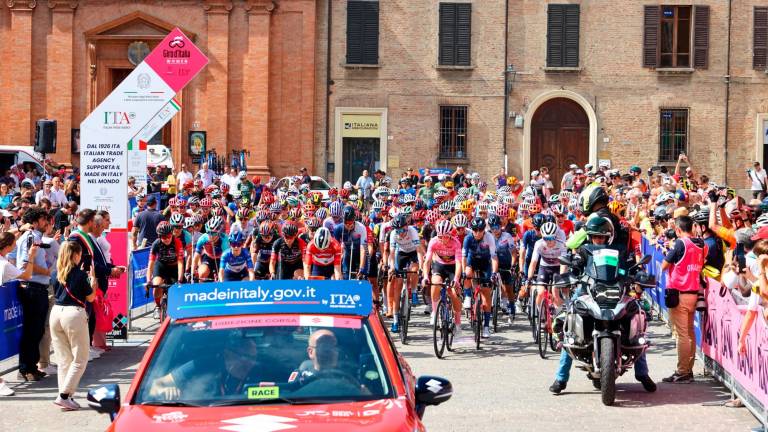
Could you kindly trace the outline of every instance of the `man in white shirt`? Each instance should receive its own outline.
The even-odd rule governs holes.
[[[185,163],[181,163],[181,168],[179,172],[176,177],[177,177],[177,191],[181,191],[185,182],[193,180],[193,176],[191,172],[188,171]]]
[[[58,176],[54,176],[51,181],[52,182],[51,193],[51,197],[50,199],[53,207],[56,208],[66,205],[68,201],[66,197],[62,181]]]
[[[229,185],[231,191],[237,190],[239,182],[240,183],[238,175],[235,168],[230,168],[229,172],[224,174],[221,178],[221,181]]]
[[[765,169],[762,168],[759,162],[754,162],[754,169],[748,169],[747,173],[750,178],[751,182],[751,189],[753,197],[761,200],[765,198],[766,192],[766,187],[768,179]]]
[[[212,184],[215,177],[215,175],[212,171],[208,169],[208,163],[203,163],[200,170],[197,172],[196,177],[201,179],[203,182],[203,188],[205,188]]]

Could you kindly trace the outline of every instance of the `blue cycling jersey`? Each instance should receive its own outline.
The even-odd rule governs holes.
[[[473,234],[468,234],[464,239],[462,251],[463,256],[470,267],[474,263],[488,263],[493,258],[497,258],[496,243],[492,234],[485,231],[481,240],[477,240]]]
[[[220,269],[224,270],[226,274],[239,274],[249,269],[253,270],[253,264],[249,255],[242,250],[238,256],[235,256],[231,250],[227,250],[223,255],[220,264]]]
[[[214,244],[210,239],[208,233],[202,235],[198,240],[195,249],[195,253],[206,255],[212,258],[220,258],[224,250],[230,250],[228,236],[224,235],[220,235],[218,241]]]
[[[525,268],[527,269],[530,264],[531,259],[533,254],[534,247],[536,242],[541,238],[535,230],[527,230],[523,235],[521,242],[521,249],[525,248],[526,253],[525,260]]]

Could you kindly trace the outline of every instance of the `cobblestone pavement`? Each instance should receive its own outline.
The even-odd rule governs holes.
[[[505,323],[477,352],[468,346],[460,347],[441,361],[436,359],[432,349],[431,333],[427,328],[427,320],[418,306],[411,329],[412,340],[407,346],[397,345],[416,373],[440,375],[452,380],[455,392],[452,399],[441,406],[428,408],[425,417],[426,426],[433,431],[476,431],[557,430],[581,431],[608,430],[626,431],[647,430],[664,431],[668,430],[747,431],[758,423],[746,409],[733,409],[708,405],[729,399],[729,392],[704,376],[698,362],[696,383],[672,385],[660,383],[657,393],[646,394],[630,373],[619,379],[617,401],[615,407],[603,407],[598,394],[580,370],[574,370],[567,388],[561,396],[552,396],[547,389],[552,382],[558,358],[551,354],[547,360],[540,359],[531,339],[527,324],[520,317],[511,327]],[[37,383],[21,384],[13,372],[4,376],[16,390],[16,396],[0,399],[0,431],[102,431],[109,425],[108,417],[87,409],[64,413],[52,404],[56,391],[55,376]],[[151,321],[144,319],[137,324],[148,326],[147,331],[132,333],[128,343],[117,344],[113,350],[89,364],[78,395],[83,403],[86,389],[105,383],[118,383],[125,392],[153,333]],[[651,328],[654,344],[648,358],[652,377],[658,381],[673,370],[675,362],[674,344],[664,324],[654,323]]]

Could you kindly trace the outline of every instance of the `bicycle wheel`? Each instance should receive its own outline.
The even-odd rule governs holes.
[[[538,314],[538,333],[537,342],[539,354],[542,359],[546,359],[546,354],[548,346],[548,337],[549,335],[547,329],[548,315],[549,317],[548,307],[546,304],[546,299],[543,298],[537,306]]]
[[[159,313],[160,322],[161,324],[164,322],[167,315],[167,296],[168,295],[164,294],[162,299],[161,302]]]
[[[401,291],[400,302],[399,318],[400,324],[400,339],[403,344],[407,344],[408,317],[409,313],[408,308],[410,304],[408,296],[407,288],[404,283],[404,285]]]
[[[476,319],[475,332],[474,336],[475,338],[476,349],[478,350],[480,349],[480,345],[482,330],[483,319],[482,306],[482,297],[478,296],[474,306],[474,314]]]
[[[445,313],[445,305],[443,301],[440,301],[437,306],[435,322],[433,326],[433,347],[437,358],[442,358],[447,342],[448,327],[444,319]]]
[[[538,311],[533,299],[530,299],[528,305],[529,310],[530,314],[530,322],[533,339],[534,343],[538,343]]]
[[[492,295],[492,322],[494,334],[498,332],[498,318],[501,312],[500,300],[500,291],[498,283],[496,283],[493,288]]]
[[[449,352],[453,352],[453,348],[452,344],[454,339],[455,323],[455,318],[452,305],[449,300],[446,305],[444,325],[446,337],[446,347]]]

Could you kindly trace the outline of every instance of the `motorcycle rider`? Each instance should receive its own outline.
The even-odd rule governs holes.
[[[611,213],[607,206],[609,199],[607,192],[596,182],[584,188],[579,201],[585,215],[589,217],[585,226],[569,238],[565,245],[568,249],[577,250],[580,255],[587,251],[579,251],[581,247],[588,248],[608,247],[617,250],[620,255],[619,261],[627,268],[627,255],[629,235],[620,223],[617,217]],[[569,378],[572,361],[566,350],[562,350],[558,370],[553,383],[548,390],[554,394],[560,394],[566,387]],[[650,378],[645,353],[637,358],[634,367],[635,379],[641,383],[647,392],[655,392],[657,387],[655,382]],[[573,294],[573,300],[581,294],[577,288]],[[581,263],[586,263],[586,259],[582,259]],[[588,245],[583,243],[588,240]]]

